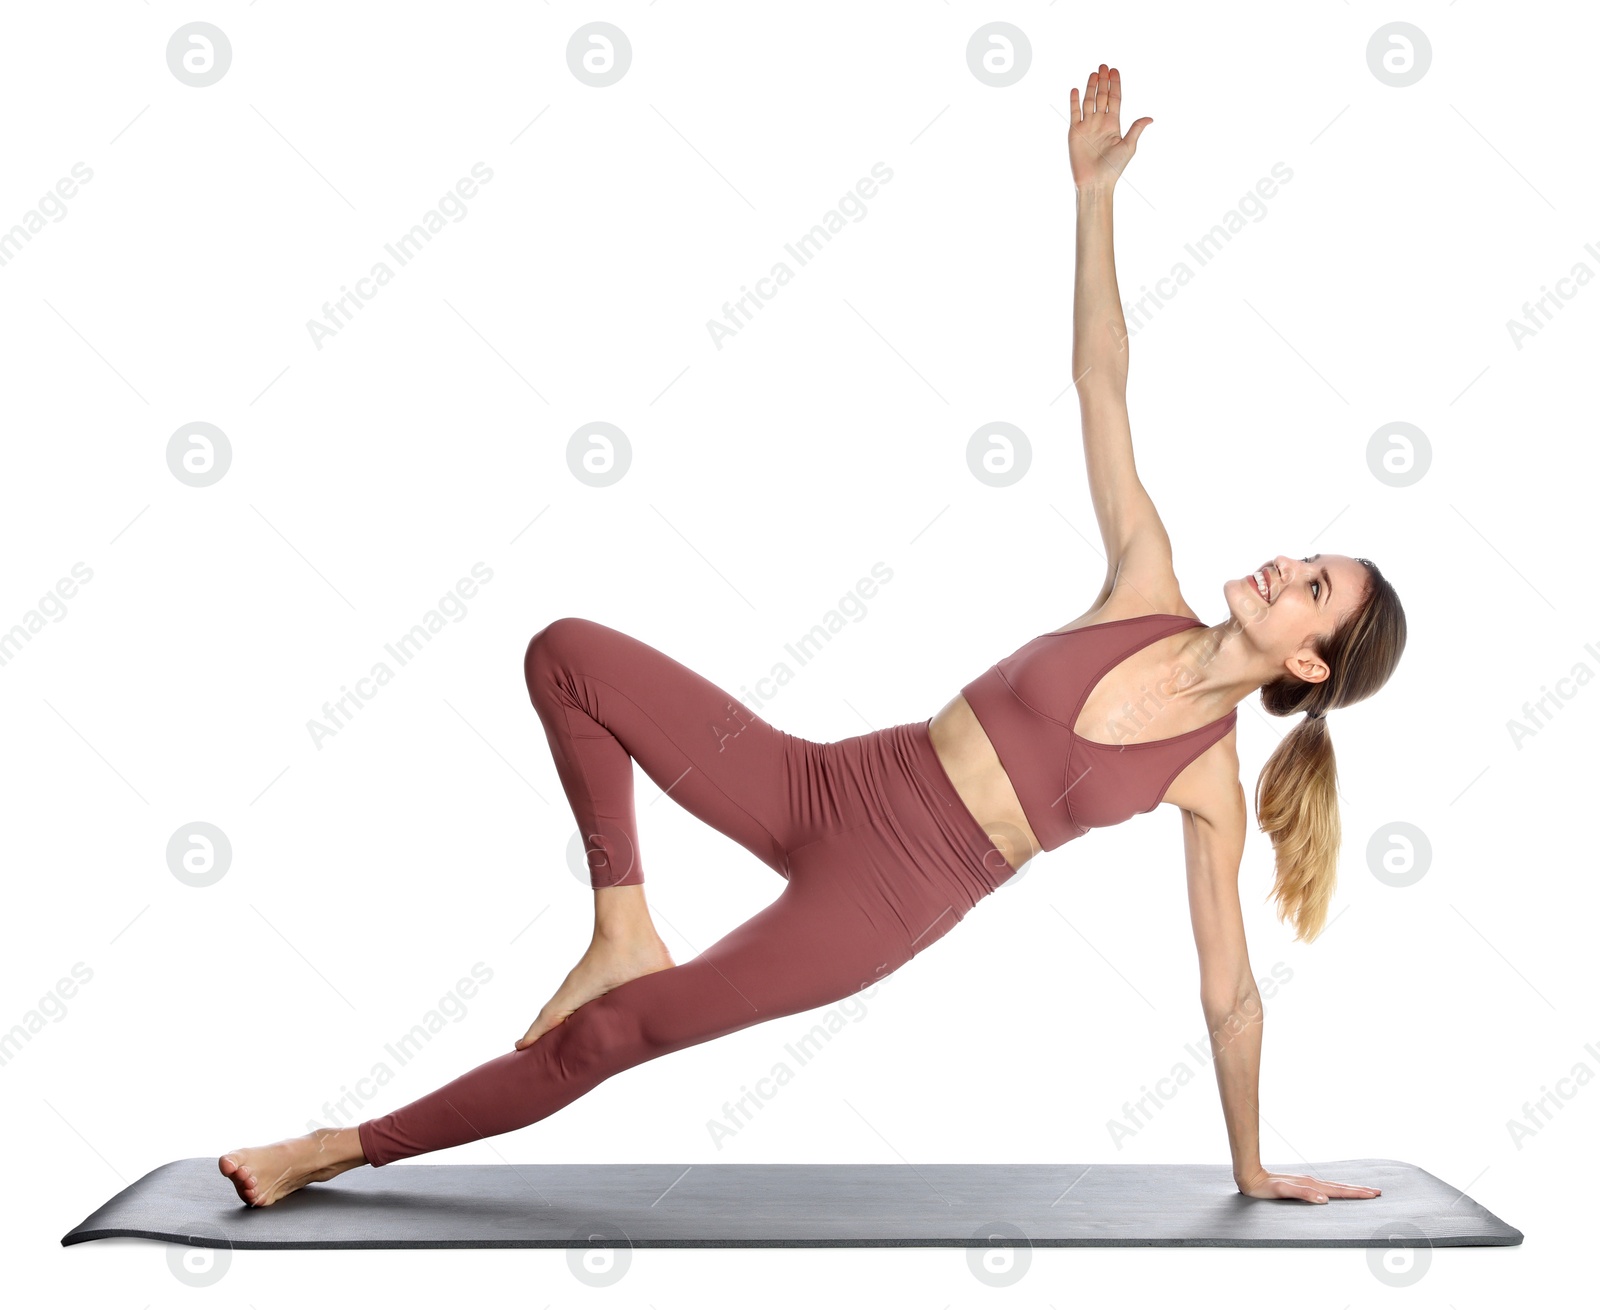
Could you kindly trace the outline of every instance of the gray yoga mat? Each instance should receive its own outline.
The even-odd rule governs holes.
[[[259,1210],[243,1205],[211,1156],[164,1164],[118,1194],[62,1238],[63,1246],[113,1236],[134,1236],[207,1247],[311,1249],[582,1247],[1053,1246],[1264,1246],[1349,1247],[1519,1245],[1524,1236],[1455,1188],[1413,1165],[1390,1159],[1341,1160],[1312,1165],[1316,1177],[1379,1187],[1381,1197],[1314,1204],[1290,1200],[1257,1201],[1238,1194],[1226,1164],[639,1164],[396,1165],[353,1170]]]

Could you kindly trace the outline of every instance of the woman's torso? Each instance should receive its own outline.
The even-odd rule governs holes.
[[[959,693],[929,721],[931,744],[962,801],[992,837],[1005,861],[1016,869],[1043,848],[994,746],[965,696]],[[1090,742],[1123,745],[1167,739],[1202,728],[1206,722],[1192,705],[1160,715],[1160,720],[1141,725],[1123,712],[1128,705],[1144,697],[1200,622],[1187,605],[1179,601],[1159,613],[1192,622],[1133,651],[1104,673],[1089,691],[1072,727],[1075,734]],[[1136,620],[1153,614],[1135,594],[1130,605],[1121,592],[1050,635],[1122,622],[1137,628]],[[1206,749],[1177,774],[1160,799],[1172,801],[1193,796],[1208,768],[1201,762],[1221,748],[1232,751],[1231,727],[1222,741]]]

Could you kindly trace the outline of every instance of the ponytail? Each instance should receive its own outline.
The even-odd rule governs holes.
[[[1336,763],[1327,716],[1330,710],[1366,699],[1384,684],[1396,666],[1406,641],[1406,620],[1394,588],[1369,560],[1357,559],[1369,572],[1369,584],[1362,602],[1334,634],[1313,646],[1331,671],[1327,678],[1316,684],[1286,674],[1261,688],[1262,703],[1269,713],[1282,716],[1304,711],[1306,716],[1283,738],[1262,769],[1256,788],[1257,823],[1273,843],[1276,875],[1269,896],[1276,899],[1279,919],[1293,921],[1296,940],[1312,942],[1324,928],[1336,883],[1341,834]]]
[[[1282,741],[1264,766],[1256,787],[1257,824],[1269,835],[1275,851],[1276,874],[1271,896],[1277,900],[1279,920],[1293,920],[1296,940],[1311,942],[1323,929],[1336,882],[1341,829],[1337,792],[1337,769],[1327,719],[1308,714]]]

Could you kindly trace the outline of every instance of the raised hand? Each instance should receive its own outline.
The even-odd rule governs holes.
[[[1140,135],[1154,119],[1147,117],[1134,121],[1124,137],[1120,128],[1121,87],[1119,71],[1101,64],[1098,70],[1090,74],[1081,107],[1077,87],[1072,88],[1070,99],[1068,146],[1073,179],[1077,187],[1112,188],[1133,155]]]
[[[1367,1199],[1381,1195],[1380,1189],[1363,1186],[1328,1182],[1309,1176],[1270,1173],[1263,1171],[1254,1178],[1238,1183],[1238,1190],[1245,1195],[1260,1199],[1297,1199],[1320,1204],[1332,1198]]]

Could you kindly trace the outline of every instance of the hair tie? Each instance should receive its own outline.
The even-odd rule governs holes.
[[[1319,719],[1319,720],[1324,718],[1324,714],[1321,710],[1313,708],[1308,710],[1307,714],[1309,718]]]

